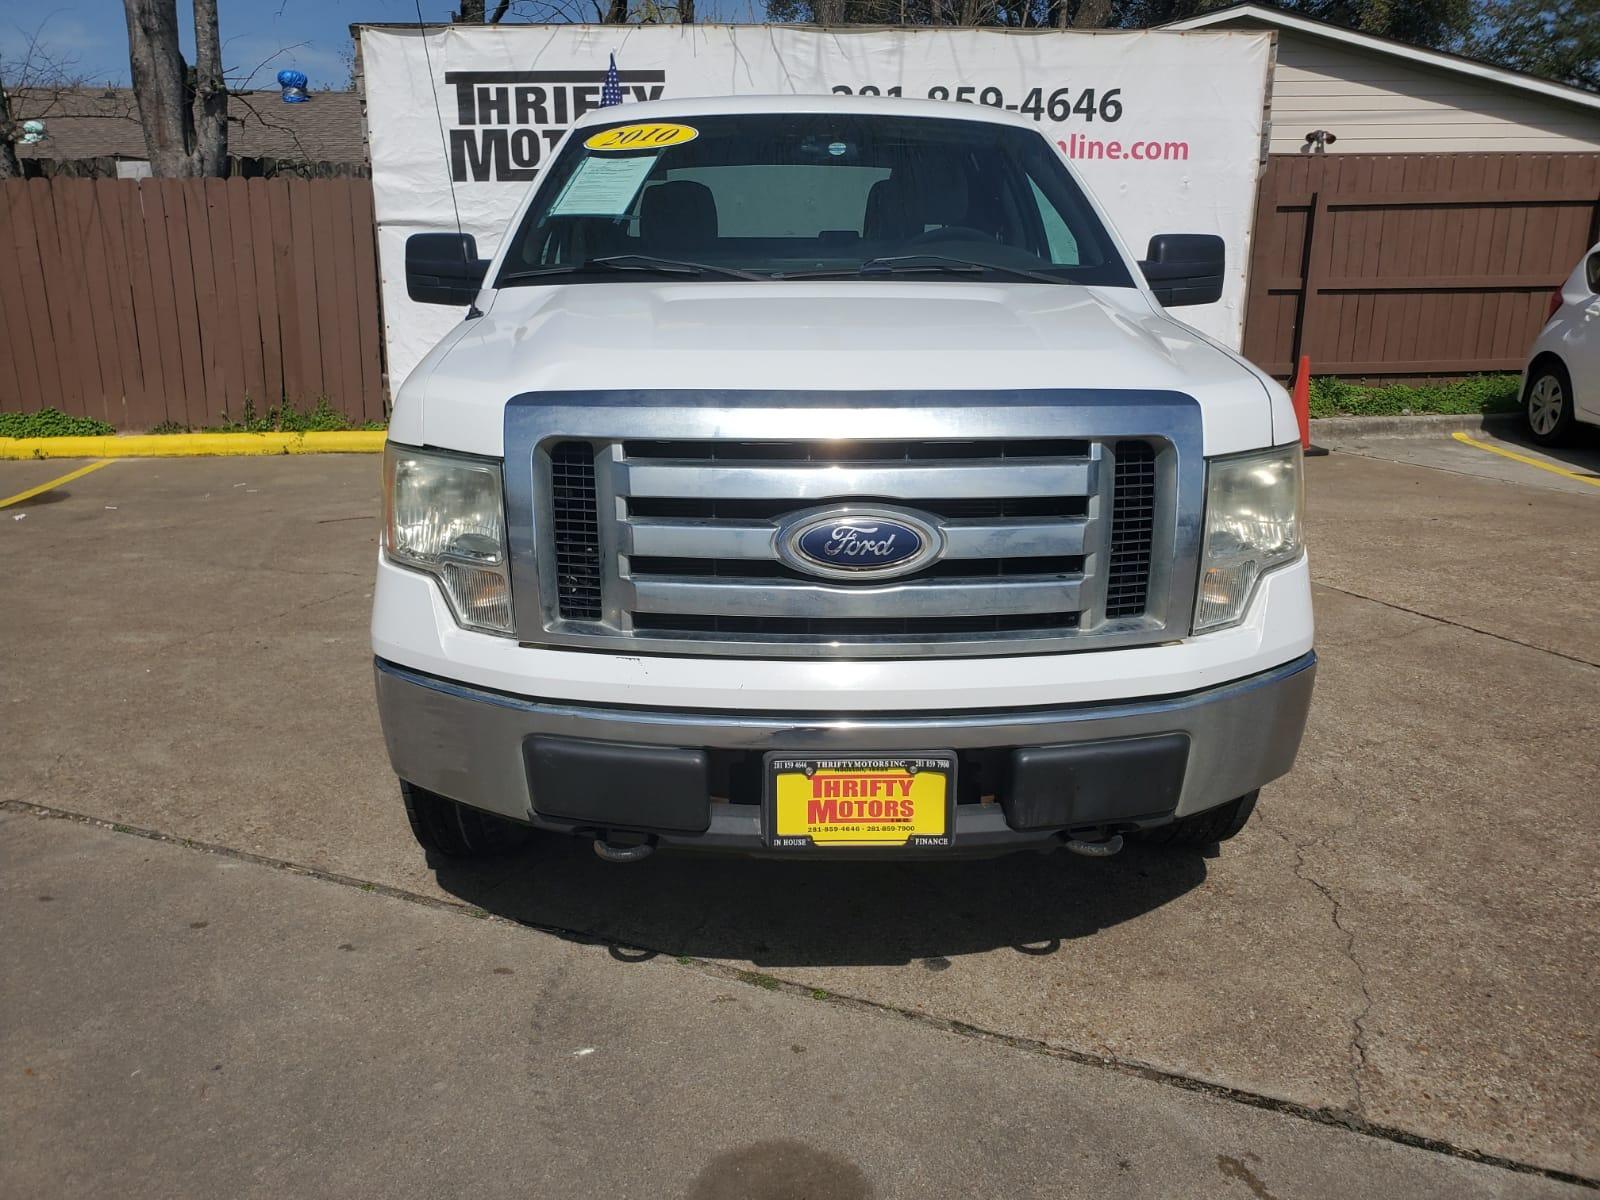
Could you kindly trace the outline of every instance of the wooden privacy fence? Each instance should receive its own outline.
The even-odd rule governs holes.
[[[1529,346],[1545,320],[1549,296],[1594,241],[1600,201],[1600,154],[1493,154],[1271,156],[1261,185],[1252,247],[1244,348],[1246,356],[1275,376],[1289,376],[1301,354],[1309,355],[1314,373],[1353,376],[1426,376],[1521,370]]]
[[[0,182],[0,411],[48,407],[108,421],[119,429],[146,429],[167,421],[198,428],[241,417],[247,401],[258,415],[285,402],[307,409],[323,397],[356,422],[385,417],[371,184],[359,179],[112,180],[55,178]]]

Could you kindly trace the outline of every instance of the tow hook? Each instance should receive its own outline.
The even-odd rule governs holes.
[[[602,838],[596,838],[593,843],[593,848],[598,857],[608,862],[619,863],[629,863],[641,861],[652,853],[654,849],[653,844],[646,842],[630,845],[621,845],[607,841]]]
[[[1095,858],[1108,858],[1118,853],[1123,848],[1124,840],[1120,834],[1113,834],[1101,840],[1089,840],[1073,837],[1066,840],[1065,845],[1068,850],[1079,855]]]

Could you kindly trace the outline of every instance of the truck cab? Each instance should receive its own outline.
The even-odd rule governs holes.
[[[1130,835],[1189,845],[1225,840],[1245,824],[1261,787],[1292,768],[1316,673],[1297,426],[1284,390],[1241,358],[1170,315],[1171,308],[1216,302],[1225,270],[1220,238],[1182,233],[1155,236],[1137,259],[1059,151],[1028,121],[978,106],[853,97],[728,98],[618,106],[586,114],[565,137],[487,261],[458,233],[416,234],[406,248],[411,298],[460,307],[464,317],[407,379],[396,397],[384,467],[385,519],[371,622],[378,700],[389,752],[416,836],[432,852],[467,856],[515,845],[535,829],[590,839],[602,857],[625,862],[664,848],[779,856],[932,857],[1058,847],[1106,855]]]

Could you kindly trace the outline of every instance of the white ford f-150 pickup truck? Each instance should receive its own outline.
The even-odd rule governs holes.
[[[495,851],[538,829],[590,838],[601,857],[625,862],[670,847],[780,856],[931,856],[1061,847],[1103,856],[1128,836],[1204,845],[1236,834],[1264,784],[1290,770],[1305,726],[1315,668],[1297,424],[1287,395],[1268,377],[1165,311],[1219,299],[1225,265],[1219,237],[1162,234],[1137,261],[1053,144],[1028,122],[984,107],[842,97],[741,97],[616,106],[585,115],[551,156],[490,261],[462,234],[415,234],[406,245],[410,297],[463,308],[464,318],[410,374],[395,400],[384,466],[385,517],[371,624],[380,715],[413,830],[430,851],[458,855]]]

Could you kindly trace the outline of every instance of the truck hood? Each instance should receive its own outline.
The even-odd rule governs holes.
[[[402,388],[390,428],[394,440],[493,455],[503,454],[503,403],[516,394],[539,391],[649,389],[875,390],[1126,389],[1171,390],[1191,395],[1203,406],[1207,455],[1257,447],[1272,443],[1272,397],[1252,367],[1156,309],[1137,290],[942,281],[626,282],[504,289],[486,297],[485,314],[462,323],[427,356]]]

